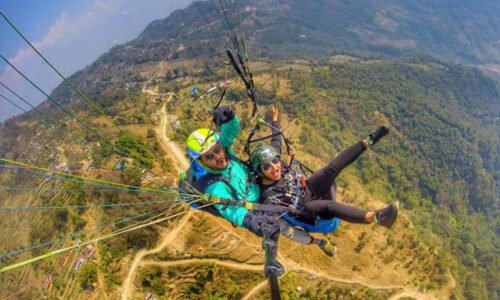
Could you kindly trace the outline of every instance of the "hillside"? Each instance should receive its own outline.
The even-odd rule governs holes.
[[[238,1],[243,19],[242,26],[254,56],[287,59],[301,57],[318,58],[346,52],[364,56],[398,57],[410,53],[424,53],[444,60],[473,64],[496,64],[500,62],[499,42],[498,38],[500,25],[499,17],[500,5],[497,1],[490,0],[481,2],[465,1],[458,2],[449,0],[439,1],[394,1],[390,0],[376,1],[353,1],[323,0],[314,2],[274,0],[246,1]],[[191,41],[202,42],[223,32],[224,27],[214,5],[209,2],[196,2],[186,10],[174,12],[170,18],[153,22],[140,36],[137,41],[145,42],[187,39]],[[203,27],[209,20],[213,25]],[[197,46],[194,51],[202,51]]]
[[[497,85],[476,69],[444,62],[425,55],[410,55],[393,44],[380,48],[359,29],[357,35],[332,29],[345,27],[341,18],[326,18],[357,7],[354,19],[390,39],[415,39],[409,48],[442,57],[477,63],[498,62],[488,46],[492,39],[487,30],[475,37],[483,52],[457,45],[452,33],[446,44],[409,33],[402,24],[392,35],[366,22],[374,11],[387,10],[386,15],[410,18],[420,9],[422,18],[432,11],[423,4],[391,4],[392,9],[368,6],[365,11],[352,3],[324,1],[308,5],[301,2],[262,1],[243,11],[245,29],[250,46],[253,67],[262,113],[270,102],[279,106],[285,128],[302,160],[316,169],[378,125],[387,123],[392,129],[391,135],[344,172],[339,179],[341,201],[364,207],[381,207],[389,202],[400,201],[403,215],[392,232],[372,226],[345,225],[329,239],[339,248],[338,258],[327,258],[317,249],[282,241],[279,256],[289,271],[281,280],[284,292],[292,298],[349,297],[355,299],[396,297],[477,299],[498,298],[498,237],[496,233],[500,179],[499,136],[500,99]],[[0,128],[0,157],[48,168],[66,169],[78,174],[135,186],[155,188],[150,180],[174,187],[180,163],[162,137],[167,116],[161,112],[165,104],[170,118],[176,118],[182,126],[174,131],[168,124],[167,136],[181,146],[187,134],[203,124],[207,127],[215,97],[193,98],[188,95],[195,86],[206,91],[212,82],[224,80],[223,58],[212,54],[222,45],[205,31],[197,9],[191,7],[150,25],[135,41],[114,48],[91,65],[70,77],[124,130],[135,137],[128,138],[62,84],[51,95],[75,111],[82,120],[111,142],[107,144],[47,101],[39,109],[46,115],[26,114],[4,122]],[[241,229],[235,230],[223,220],[199,212],[98,244],[84,271],[72,272],[73,264],[82,254],[81,250],[1,275],[2,297],[28,298],[118,298],[126,290],[136,299],[150,293],[167,298],[241,297],[245,296],[266,297],[259,240]],[[2,253],[85,231],[82,240],[100,235],[91,229],[148,212],[152,208],[106,208],[70,209],[55,213],[19,212],[0,219]],[[1,187],[36,188],[22,192],[0,191],[3,206],[22,205],[58,205],[161,200],[165,198],[146,194],[87,191],[67,194],[65,190],[82,189],[84,183],[55,181],[30,174],[0,170]],[[232,104],[241,116],[243,133],[235,149],[239,152],[252,123],[242,85],[234,73],[229,73],[230,84],[224,104]],[[453,32],[465,18],[460,14],[481,12],[493,3],[480,7],[473,4],[456,7],[450,20],[436,17],[435,29],[446,28]],[[47,247],[17,257],[1,258],[2,265],[44,253]],[[308,40],[297,44],[292,26],[302,25]],[[128,169],[119,171],[116,166],[125,159],[110,144],[126,149]],[[161,205],[151,212],[180,211],[178,207]],[[51,249],[74,244],[75,238],[56,245]],[[426,26],[418,34],[435,36]],[[445,0],[433,13],[450,6]],[[91,292],[83,291],[89,282],[96,288]],[[52,284],[48,289],[43,286],[48,277]],[[158,249],[153,252],[138,252],[150,248]],[[315,12],[325,16],[306,17]],[[320,38],[331,33],[332,40]],[[137,270],[130,268],[137,259]]]

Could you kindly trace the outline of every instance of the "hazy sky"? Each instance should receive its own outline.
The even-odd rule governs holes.
[[[153,20],[167,17],[174,10],[186,7],[192,0],[89,0],[70,1],[50,0],[43,1],[37,0],[0,0],[0,9],[37,48],[63,75],[68,76],[91,63],[100,55],[116,44],[121,44],[134,38]],[[4,19],[0,17],[0,53],[38,85],[46,92],[49,93],[62,81],[15,32]],[[0,80],[35,106],[44,100],[43,96],[13,70],[0,59]],[[0,98],[0,121],[22,111]],[[29,108],[24,103],[20,103],[15,97],[1,86],[0,93],[22,107]]]

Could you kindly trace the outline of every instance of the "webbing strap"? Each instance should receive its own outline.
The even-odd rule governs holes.
[[[274,212],[280,213],[289,212],[295,212],[296,209],[290,206],[275,205],[265,204],[246,202],[245,203],[245,208],[252,211]]]
[[[237,201],[232,199],[228,199],[220,198],[213,196],[208,196],[206,200],[227,206],[235,206],[244,207],[251,211],[274,212],[280,213],[289,212],[294,212],[295,208],[288,206],[275,205],[255,203],[249,202]]]

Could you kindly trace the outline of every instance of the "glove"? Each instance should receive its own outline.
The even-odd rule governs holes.
[[[218,126],[219,126],[230,121],[234,119],[235,115],[234,113],[229,106],[221,106],[223,107],[218,107],[213,113],[213,122]]]
[[[274,238],[279,235],[279,223],[275,217],[267,215],[260,215],[258,216],[252,213],[247,213],[244,218],[243,223],[244,227],[253,233],[259,236],[263,236],[263,232],[262,230],[265,225],[269,228],[268,235],[270,238]]]
[[[267,239],[264,239],[263,243],[263,247],[267,247],[269,249],[271,257],[274,261],[277,255],[278,241],[280,233],[280,225],[278,220],[276,216],[264,215],[255,215],[251,213],[247,213],[244,218],[243,225],[250,231],[259,236],[263,236],[264,235],[263,231],[265,230],[267,234]],[[281,264],[277,263],[276,267]]]

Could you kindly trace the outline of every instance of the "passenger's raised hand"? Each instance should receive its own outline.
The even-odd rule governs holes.
[[[230,121],[234,119],[235,114],[229,106],[221,106],[216,109],[213,113],[213,121],[217,126],[221,126],[221,125]]]
[[[278,110],[274,105],[270,105],[270,111],[272,116],[272,120],[273,122],[278,121]]]

